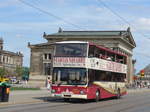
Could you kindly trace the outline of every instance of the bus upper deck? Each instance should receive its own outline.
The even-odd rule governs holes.
[[[77,41],[65,41],[63,42],[56,42],[55,47],[54,57],[87,57],[91,58],[89,57],[94,57],[103,59],[116,62],[124,64],[126,64],[127,60],[126,61],[127,56],[126,55],[110,49],[99,45],[99,46],[89,42]]]
[[[54,56],[53,61],[53,67],[70,67],[85,68],[101,70],[106,71],[117,72],[122,73],[126,73],[127,71],[127,67],[126,63],[127,59],[126,55],[119,53],[110,49],[95,45],[88,42],[74,41],[68,42],[59,42],[55,44]]]

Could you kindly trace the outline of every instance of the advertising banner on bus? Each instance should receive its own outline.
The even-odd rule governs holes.
[[[81,58],[67,57],[54,57],[53,62],[53,67],[85,67],[86,66],[85,63],[85,59],[87,58]]]
[[[99,70],[108,71],[122,73],[127,73],[127,65],[119,63],[112,61],[108,61],[103,59],[93,58],[87,58],[71,57],[54,57],[53,63],[53,67],[75,67],[84,68],[95,69]]]
[[[120,63],[119,63],[112,61],[108,61],[103,59],[93,58],[89,58],[86,60],[88,61],[86,62],[90,64],[87,64],[87,66],[88,68],[101,70],[106,71],[116,72],[121,73],[127,73],[127,65]]]

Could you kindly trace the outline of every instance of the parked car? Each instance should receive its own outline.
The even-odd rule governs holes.
[[[0,82],[8,82],[9,80],[9,78],[1,77],[0,78]]]

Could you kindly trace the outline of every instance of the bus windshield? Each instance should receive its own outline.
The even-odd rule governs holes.
[[[76,68],[54,68],[53,73],[53,84],[72,85],[86,85],[87,83],[87,74],[86,69]]]
[[[87,44],[83,43],[67,43],[63,44],[56,44],[55,52],[56,50],[55,55],[56,56],[60,56],[71,57],[69,56],[74,57],[82,57],[80,56],[85,57],[87,54]]]

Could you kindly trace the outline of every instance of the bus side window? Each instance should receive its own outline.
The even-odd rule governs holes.
[[[106,76],[105,72],[100,72],[99,82],[100,81],[106,81]]]
[[[89,50],[88,57],[90,58],[94,57],[94,46],[89,46]]]
[[[95,76],[95,71],[93,70],[89,70],[88,73],[89,84],[92,84],[94,82]]]
[[[93,54],[89,54],[89,58],[91,58],[95,56]]]
[[[104,59],[106,59],[106,55],[105,57],[106,54],[106,51],[101,49],[99,51],[99,58]]]
[[[100,52],[99,48],[96,48],[95,46],[94,53],[94,57],[100,58],[99,57],[99,50]]]

